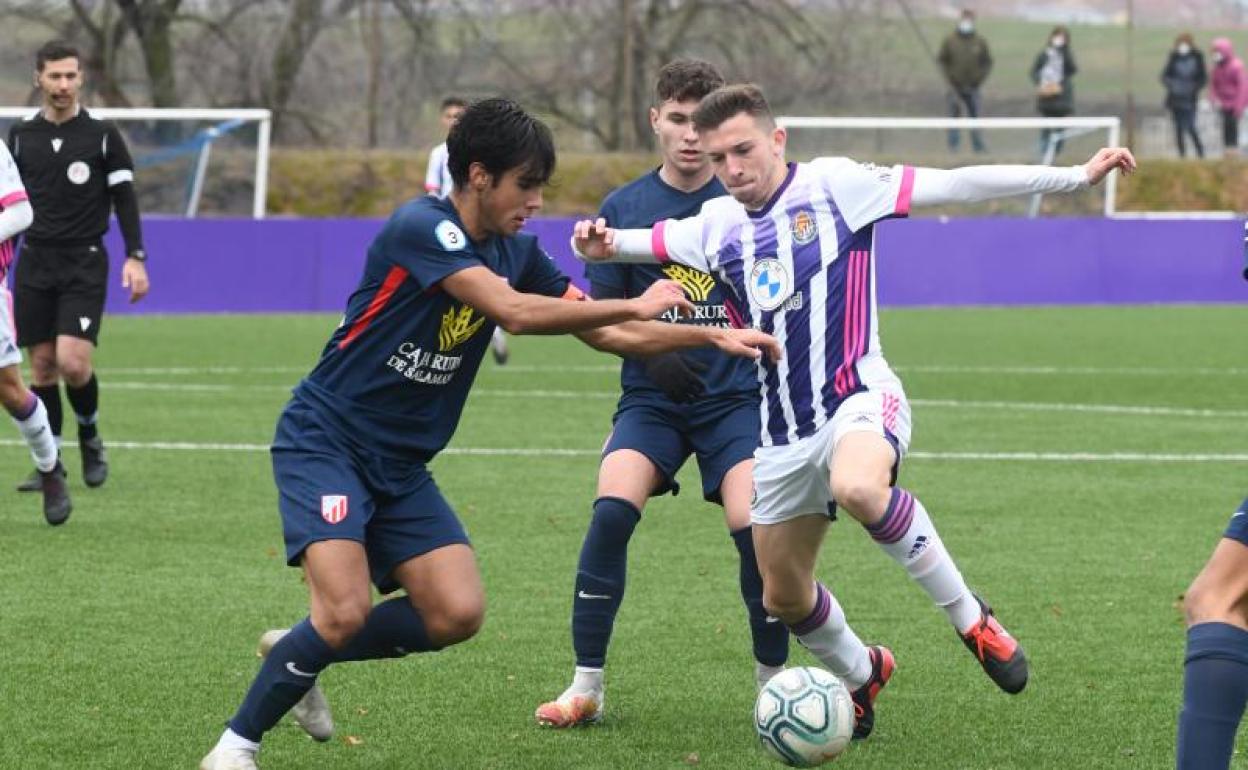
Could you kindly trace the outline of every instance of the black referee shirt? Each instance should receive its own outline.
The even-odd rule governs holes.
[[[114,194],[120,192],[117,185],[127,185],[128,198],[133,196],[133,163],[124,139],[113,124],[90,116],[84,107],[75,117],[61,124],[51,123],[41,113],[11,125],[8,143],[28,193],[35,219],[24,235],[31,242],[78,243],[99,240],[108,229]],[[139,242],[132,243],[123,221],[128,250],[142,247]]]

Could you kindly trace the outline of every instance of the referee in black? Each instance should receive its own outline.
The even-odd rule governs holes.
[[[36,54],[35,83],[43,94],[40,113],[12,125],[8,142],[35,211],[34,222],[26,232],[14,276],[14,316],[19,346],[29,349],[33,388],[46,406],[52,431],[60,445],[63,421],[59,382],[64,379],[68,400],[76,416],[84,482],[91,487],[101,486],[109,475],[105,449],[96,424],[99,399],[98,382],[92,367],[92,355],[99,335],[106,295],[109,262],[102,241],[115,208],[127,251],[121,286],[130,290],[130,302],[141,300],[149,291],[131,156],[121,135],[113,124],[91,117],[78,100],[83,80],[79,51],[67,43],[56,41],[43,45]],[[25,492],[41,488],[37,471],[17,488]]]

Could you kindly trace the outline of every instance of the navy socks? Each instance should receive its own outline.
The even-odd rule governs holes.
[[[1194,625],[1188,631],[1185,661],[1184,698],[1179,721],[1177,758],[1177,770],[1212,770],[1229,767],[1237,731],[1248,697],[1248,631],[1232,625],[1214,622]]]
[[[594,502],[592,519],[579,558],[573,604],[572,633],[577,665],[590,668],[603,668],[614,621],[624,594],[626,575],[627,545],[640,518],[640,512],[633,504],[620,498],[602,497]]]
[[[781,666],[787,661],[789,634],[786,626],[773,618],[770,623],[763,605],[763,582],[758,566],[752,538],[752,530],[749,526],[731,533],[740,557],[739,575],[741,595],[747,608],[753,643],[754,658],[766,666]]]

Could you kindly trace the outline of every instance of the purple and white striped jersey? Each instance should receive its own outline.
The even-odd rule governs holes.
[[[708,201],[695,217],[658,223],[651,232],[651,249],[658,258],[715,273],[735,292],[728,304],[735,325],[753,326],[773,335],[784,345],[785,357],[779,362],[760,360],[762,446],[784,445],[814,434],[850,395],[871,388],[889,387],[900,391],[900,384],[883,357],[878,336],[874,263],[874,224],[881,219],[908,214],[915,170],[908,166],[877,167],[842,158],[820,158],[807,163],[790,163],[785,181],[762,210],[750,211],[729,196]]]
[[[0,210],[28,200],[28,196],[14,160],[6,145],[0,141]],[[14,246],[15,238],[9,238],[0,244],[0,283],[4,280],[6,274],[14,259]]]

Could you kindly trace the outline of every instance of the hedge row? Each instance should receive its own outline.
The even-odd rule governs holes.
[[[316,217],[353,216],[385,216],[399,203],[422,192],[426,157],[422,154],[394,151],[331,151],[283,149],[273,152],[268,202],[271,214]],[[1118,189],[1118,209],[1131,211],[1208,210],[1248,211],[1248,162],[1237,159],[1200,161],[1144,160],[1135,175],[1123,180]],[[608,191],[651,169],[657,161],[651,154],[564,154],[560,156],[557,174],[545,192],[544,215],[592,214]]]

